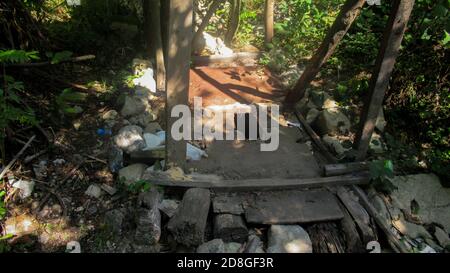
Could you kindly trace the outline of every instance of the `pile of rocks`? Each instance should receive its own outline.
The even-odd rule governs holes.
[[[390,195],[384,195],[373,191],[369,193],[369,198],[374,206],[396,236],[403,242],[410,251],[421,252],[442,252],[450,249],[450,216],[449,212],[450,204],[450,189],[442,187],[438,177],[433,174],[418,174],[414,175],[397,176],[391,181],[396,188]]]
[[[350,131],[355,131],[355,127],[359,121],[356,117],[356,107],[345,107],[336,102],[331,95],[324,91],[308,90],[303,98],[297,103],[296,108],[305,118],[317,134],[321,136],[324,143],[329,149],[333,153],[339,158],[343,158],[351,150],[352,142]],[[376,154],[383,153],[385,149],[385,145],[380,134],[384,131],[386,123],[384,116],[383,110],[381,110],[376,122],[376,131],[373,135],[369,147],[372,152]]]

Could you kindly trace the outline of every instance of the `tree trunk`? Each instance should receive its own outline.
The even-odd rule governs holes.
[[[292,106],[303,97],[306,89],[314,78],[315,78],[320,69],[327,61],[331,56],[339,43],[345,35],[352,24],[359,14],[362,7],[365,4],[366,0],[347,0],[331,28],[328,32],[321,45],[311,60],[300,78],[293,89],[287,94],[285,101],[286,106]]]
[[[201,37],[211,18],[219,7],[224,1],[225,0],[213,0],[209,7],[207,12],[200,25],[195,33],[192,43],[193,49],[194,51],[198,50],[197,46],[199,45]]]
[[[231,0],[230,17],[228,23],[226,36],[225,34],[225,41],[224,41],[227,46],[230,46],[239,26],[240,18],[241,0]]]
[[[265,3],[265,11],[264,9],[265,14],[264,18],[265,34],[265,41],[266,47],[270,44],[271,44],[273,39],[274,33],[273,27],[274,21],[274,0],[266,0]]]

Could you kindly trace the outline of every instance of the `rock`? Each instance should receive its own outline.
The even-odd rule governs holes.
[[[154,72],[152,68],[146,68],[143,72],[143,74],[137,78],[133,79],[133,84],[147,89],[148,91],[152,92],[156,92],[156,82],[154,78]]]
[[[179,205],[179,202],[175,200],[167,199],[165,199],[160,202],[159,206],[158,206],[161,211],[170,218],[174,215]]]
[[[144,128],[149,124],[153,122],[157,119],[157,115],[156,115],[153,113],[147,111],[137,116],[134,116],[129,119],[130,123],[141,126]]]
[[[100,187],[101,187],[101,189],[108,193],[110,195],[114,195],[117,191],[117,189],[107,184],[103,183]]]
[[[93,184],[91,184],[85,192],[85,196],[86,195],[90,197],[96,198],[100,198],[102,192],[101,188],[97,185]]]
[[[12,187],[13,187],[20,190],[19,194],[21,199],[25,199],[29,197],[30,197],[33,192],[35,184],[35,182],[33,181],[29,181],[21,179],[17,181],[15,180],[12,181]]]
[[[111,210],[105,213],[104,219],[104,223],[107,229],[116,235],[120,235],[122,234],[126,216],[126,210],[122,208],[123,209],[117,209]]]
[[[391,222],[397,230],[404,235],[407,236],[412,239],[415,239],[420,237],[426,239],[431,239],[432,237],[423,226],[408,222],[402,216],[399,220],[395,220]]]
[[[374,132],[372,135],[371,141],[369,144],[369,149],[376,154],[380,154],[384,152],[384,147],[381,136],[378,134]]]
[[[135,240],[143,244],[148,244],[152,245],[158,243],[161,235],[161,216],[159,211],[157,207],[152,209],[140,208],[138,209],[135,221],[137,226],[135,233]]]
[[[387,123],[386,119],[385,121],[384,110],[382,109],[380,109],[379,115],[377,117],[375,124],[376,129],[377,129],[381,132],[383,132],[385,127]]]
[[[265,253],[263,249],[263,243],[259,237],[254,234],[251,234],[248,239],[248,242],[244,251],[244,253]]]
[[[346,151],[351,150],[349,149],[345,149],[337,138],[329,135],[324,135],[322,138],[323,142],[339,157],[342,157]]]
[[[161,248],[162,247],[158,244],[148,245],[149,244],[143,245],[137,244],[133,244],[132,247],[134,251],[134,253],[159,253]]]
[[[316,119],[320,113],[320,111],[319,110],[315,108],[311,108],[308,112],[306,116],[306,120],[308,124],[312,124]]]
[[[312,253],[312,243],[308,234],[304,229],[297,225],[272,225],[269,230],[268,239],[268,246],[267,253]]]
[[[114,173],[118,171],[122,168],[123,168],[123,151],[116,146],[112,144],[108,152],[108,163],[110,171]]]
[[[132,184],[137,181],[141,180],[144,173],[144,172],[148,166],[144,164],[138,163],[136,163],[120,169],[119,174],[119,179],[124,181],[124,183],[128,186]]]
[[[225,253],[225,245],[222,239],[213,239],[213,240],[206,242],[197,247],[197,253]]]
[[[325,98],[325,102],[324,100],[322,107],[324,109],[338,109],[339,107],[338,103],[333,99],[331,98]]]
[[[219,38],[214,37],[209,34],[205,32],[204,31],[201,39],[199,39],[198,44],[193,45],[193,48],[194,46],[196,52],[200,52],[204,50],[207,50],[210,54],[215,55],[226,56],[230,56],[233,54],[233,50],[227,47],[226,46],[223,41]]]
[[[134,125],[129,125],[120,129],[118,133],[114,138],[114,142],[118,148],[123,150],[128,153],[130,153],[141,150],[146,147],[145,141],[143,137],[143,131],[141,127]]]
[[[331,97],[326,92],[322,91],[312,90],[314,91],[310,92],[310,99],[318,108],[322,108],[325,109],[324,105],[327,100],[329,100],[327,106],[331,106],[331,104],[333,101]]]
[[[238,242],[242,243],[246,241],[248,236],[248,231],[246,226],[241,216],[237,215],[227,214],[217,214],[214,219],[214,237],[222,239],[225,242]]]
[[[350,129],[351,124],[349,119],[343,113],[338,110],[324,109],[326,110],[321,111],[317,118],[313,124],[313,127],[315,127],[320,135],[331,134],[342,134],[348,132]]]
[[[435,231],[434,234],[436,238],[439,243],[443,248],[447,248],[450,247],[450,239],[448,233],[445,232],[445,231],[438,227],[435,227]]]
[[[115,110],[111,110],[104,112],[101,116],[103,120],[113,120],[117,119],[118,115],[118,112]]]
[[[414,214],[411,210],[411,202],[414,200],[418,204],[419,208],[415,214],[423,223],[428,224],[437,223],[441,225],[446,233],[450,233],[450,216],[449,212],[450,202],[450,189],[442,187],[438,177],[433,174],[415,174],[417,175],[397,176],[392,180],[393,185],[397,187],[391,194],[393,205],[411,215]]]
[[[38,180],[44,180],[47,176],[47,162],[46,160],[42,160],[38,163],[40,164],[33,164],[33,169],[35,176]]]
[[[132,61],[132,65],[133,73],[134,75],[138,75],[142,73],[148,68],[152,68],[152,64],[151,61],[137,58],[134,58]]]
[[[120,112],[122,116],[127,117],[135,115],[137,115],[144,112],[148,107],[148,103],[147,103],[143,100],[137,97],[131,96],[127,96],[126,95],[124,104]]]
[[[187,190],[183,197],[183,199],[176,213],[170,220],[167,226],[168,229],[172,234],[175,240],[176,241],[187,246],[196,246],[202,244],[204,240],[204,238],[210,204],[210,193],[208,189],[192,188]]]
[[[18,216],[8,218],[5,222],[4,225],[5,230],[4,231],[5,234],[11,234],[17,236],[21,236],[31,234],[36,232],[39,228],[39,223],[34,216],[27,214],[23,214]]]
[[[241,252],[242,244],[234,242],[229,242],[231,243],[224,243],[224,253],[239,253]]]
[[[160,123],[155,122],[151,122],[147,124],[144,130],[144,133],[149,133],[154,134],[160,131],[162,131],[162,129],[160,125],[158,124]]]

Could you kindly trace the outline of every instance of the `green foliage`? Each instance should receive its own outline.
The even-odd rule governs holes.
[[[5,205],[4,201],[4,197],[6,194],[7,193],[3,190],[1,190],[0,193],[0,220],[2,220],[6,214],[7,211]]]
[[[143,180],[139,180],[135,182],[128,186],[128,191],[135,194],[142,192],[148,192],[153,186],[149,181]]]
[[[389,193],[397,188],[390,181],[394,176],[394,169],[393,164],[391,160],[381,160],[377,161],[372,161],[369,165],[369,173],[372,184],[377,190],[385,193]]]
[[[74,54],[70,51],[63,51],[55,53],[51,52],[47,52],[46,55],[50,60],[51,64],[55,64],[60,63],[60,62],[69,60],[72,56]]]
[[[0,64],[17,63],[25,63],[31,60],[37,60],[39,59],[38,52],[36,51],[29,51],[29,52],[22,50],[0,50]]]
[[[79,106],[74,104],[82,102],[86,100],[88,94],[79,92],[75,92],[70,88],[66,88],[58,95],[56,99],[56,103],[61,111],[66,114],[73,115],[81,113],[84,110]]]

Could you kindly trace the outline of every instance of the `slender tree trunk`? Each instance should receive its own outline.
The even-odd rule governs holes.
[[[192,43],[194,51],[198,50],[198,46],[200,42],[201,37],[211,18],[215,13],[216,11],[224,1],[225,0],[213,0],[209,6],[208,10],[200,25],[195,33]]]
[[[227,31],[227,32],[225,36],[225,41],[224,41],[227,46],[230,46],[235,35],[238,29],[240,21],[241,0],[231,0],[230,17],[228,22]]]
[[[274,21],[274,0],[266,0],[265,3],[265,8],[264,10],[265,14],[264,18],[265,34],[265,41],[266,47],[270,44],[271,44],[273,39],[274,33],[273,27]]]
[[[160,17],[161,33],[163,49],[164,55],[165,65],[167,68],[168,52],[168,40],[169,24],[170,6],[170,0],[161,0],[160,5],[160,12],[161,16]]]
[[[338,16],[327,34],[318,50],[309,62],[305,70],[293,89],[289,91],[285,99],[285,105],[291,107],[303,97],[307,87],[316,76],[320,69],[327,61],[331,56],[339,43],[345,35],[352,24],[359,14],[361,9],[367,0],[347,0],[343,6]]]

